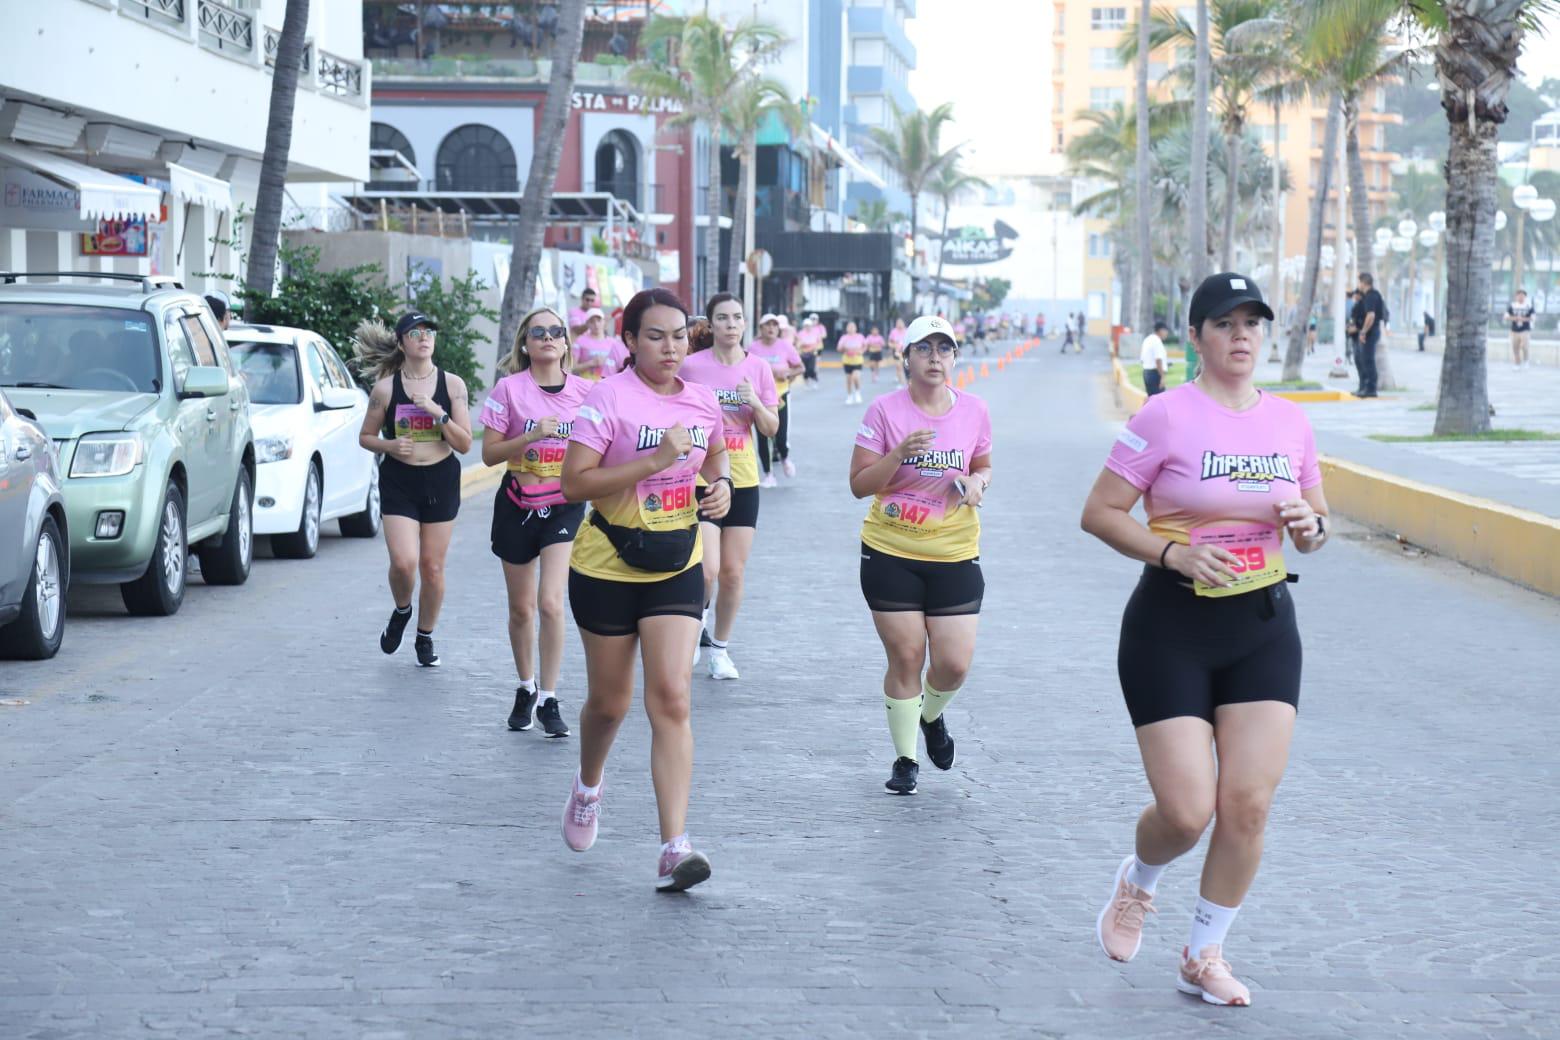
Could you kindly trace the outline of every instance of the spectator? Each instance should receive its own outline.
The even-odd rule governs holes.
[[[1511,348],[1514,367],[1520,368],[1526,366],[1529,356],[1529,345],[1534,307],[1528,301],[1526,292],[1518,288],[1512,301],[1508,306],[1504,319],[1509,323]]]
[[[598,297],[596,291],[590,287],[581,291],[579,307],[571,308],[568,315],[568,321],[571,340],[578,337],[587,331],[588,316],[590,311],[598,307]]]
[[[1140,351],[1140,356],[1144,386],[1149,397],[1165,391],[1164,381],[1168,365],[1168,356],[1162,336],[1170,331],[1164,321],[1155,321],[1153,332],[1144,337]]]
[[[1422,317],[1422,322],[1418,337],[1418,352],[1425,352],[1425,342],[1427,337],[1433,337],[1435,333],[1435,317],[1428,311],[1424,311]]]
[[[1359,275],[1359,292],[1351,317],[1351,327],[1357,329],[1356,338],[1355,362],[1360,381],[1356,396],[1364,398],[1377,398],[1376,348],[1379,342],[1384,318],[1385,304],[1381,294],[1374,287],[1373,275],[1362,271]]]
[[[205,299],[216,320],[219,327],[224,333],[231,327],[231,314],[226,300],[220,296],[208,295]]]

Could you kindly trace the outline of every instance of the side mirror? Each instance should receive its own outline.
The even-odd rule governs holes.
[[[324,387],[321,392],[321,400],[316,406],[316,411],[352,409],[360,399],[358,391],[347,388],[335,387]]]
[[[217,366],[198,366],[187,369],[182,390],[178,394],[179,399],[206,398],[226,396],[230,391],[229,378],[225,369]]]

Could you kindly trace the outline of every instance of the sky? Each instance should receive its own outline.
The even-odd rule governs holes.
[[[918,0],[916,16],[906,30],[918,53],[918,67],[911,72],[910,87],[919,105],[927,110],[944,101],[954,102],[955,124],[947,133],[949,142],[971,141],[969,169],[982,174],[1038,172],[1044,168],[1050,105],[1050,65],[1053,6],[1049,0]],[[1560,12],[1548,15],[1544,38],[1528,41],[1519,68],[1521,75],[1535,85],[1546,77],[1560,78]]]

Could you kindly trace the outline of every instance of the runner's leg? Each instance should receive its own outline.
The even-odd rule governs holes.
[[[537,600],[540,623],[540,690],[552,693],[557,692],[565,639],[565,598],[572,543],[564,542],[547,546],[540,551],[540,583]]]
[[[1155,799],[1141,814],[1136,828],[1136,855],[1141,863],[1157,866],[1167,864],[1195,846],[1214,814],[1217,787],[1210,724],[1196,716],[1177,716],[1137,728],[1136,733],[1145,772]]]
[[[722,529],[714,523],[701,522],[701,539],[704,551],[702,564],[704,589],[703,604],[706,612],[716,593],[717,580],[721,578],[722,562],[722,554],[726,544],[722,536]]]
[[[410,607],[416,587],[418,563],[419,522],[408,517],[386,514],[383,518],[383,530],[390,561],[389,572],[389,584],[395,604],[398,608]]]
[[[591,788],[600,787],[606,762],[617,732],[631,705],[633,695],[635,650],[638,639],[635,635],[605,636],[581,630],[580,634],[585,654],[587,669],[587,698],[580,712],[580,782]]]
[[[1255,701],[1223,705],[1217,708],[1214,733],[1218,756],[1216,819],[1203,871],[1200,893],[1207,900],[1224,907],[1239,907],[1260,865],[1267,819],[1273,796],[1285,770],[1296,717],[1295,709],[1283,701]]]
[[[417,624],[419,633],[431,633],[434,629],[440,613],[445,589],[445,561],[454,530],[454,521],[420,524],[419,576],[420,584]]]
[[[731,527],[718,532],[715,538],[706,537],[706,564],[708,568],[710,544],[719,544],[716,567],[719,575],[719,590],[716,605],[714,635],[717,646],[726,644],[730,639],[735,620],[743,598],[745,568],[753,546],[755,527]]]
[[[684,835],[693,759],[693,740],[690,721],[691,678],[689,664],[699,633],[699,620],[679,615],[657,615],[639,619],[641,661],[644,675],[645,707],[652,729],[651,761],[662,843]]]
[[[524,682],[536,680],[534,647],[537,604],[537,560],[521,565],[502,562],[508,602],[508,631],[517,678]]]

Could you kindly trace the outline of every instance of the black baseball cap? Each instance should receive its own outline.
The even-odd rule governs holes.
[[[1211,275],[1202,282],[1191,298],[1188,321],[1190,326],[1199,327],[1204,320],[1221,317],[1243,304],[1252,303],[1258,305],[1259,313],[1269,320],[1275,320],[1274,313],[1264,300],[1261,292],[1255,281],[1246,276],[1232,272],[1224,272]]]
[[[398,338],[404,336],[412,329],[420,325],[429,327],[437,332],[438,324],[434,319],[419,311],[413,310],[403,314],[398,320],[395,327],[395,333]]]

